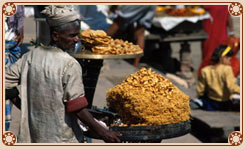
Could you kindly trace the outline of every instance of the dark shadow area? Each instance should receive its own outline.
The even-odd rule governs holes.
[[[157,39],[156,41],[152,40],[146,40],[145,43],[144,56],[140,59],[140,63],[144,63],[164,73],[168,72],[171,73],[175,73],[178,71],[180,71],[180,63],[177,59],[172,57],[172,50],[170,44],[170,43],[163,42],[165,43],[159,43],[159,41]],[[125,60],[127,62],[133,65],[134,60],[133,59]],[[141,67],[142,67],[142,65],[138,65]]]
[[[30,43],[24,43],[20,46],[21,50],[21,55],[22,55],[28,52],[29,51],[31,46],[34,46]]]
[[[228,143],[228,137],[224,129],[225,128],[213,128],[211,127],[203,121],[199,120],[198,118],[192,117],[191,120],[191,134],[200,140],[201,142],[206,143]],[[236,127],[235,126],[234,131],[240,131],[240,127]]]

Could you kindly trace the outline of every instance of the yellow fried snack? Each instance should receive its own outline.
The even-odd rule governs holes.
[[[83,37],[88,37],[86,38],[93,37],[105,37],[108,35],[102,30],[96,30],[88,29],[84,31],[81,33],[82,38]]]
[[[143,51],[139,46],[127,41],[125,41],[118,39],[113,39],[104,32],[105,31],[99,30],[95,30],[90,29],[83,31],[81,34],[81,40],[85,46],[91,48],[92,52],[96,54],[102,54],[107,55],[111,54],[113,55],[132,54],[138,54],[143,53]]]
[[[151,71],[151,69],[142,68],[142,69],[126,78],[123,82],[108,90],[106,96],[106,100],[109,107],[115,111],[118,112],[125,124],[134,126],[135,125],[139,126],[150,125],[159,125],[182,122],[190,119],[189,97],[180,90],[175,86],[167,79],[161,75]]]

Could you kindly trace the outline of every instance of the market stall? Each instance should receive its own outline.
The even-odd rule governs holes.
[[[158,53],[161,57],[160,63],[165,71],[173,73],[176,73],[177,70],[183,71],[181,65],[187,65],[183,63],[191,63],[191,57],[190,55],[191,51],[190,46],[190,42],[200,42],[207,39],[208,35],[203,31],[202,26],[202,21],[206,19],[211,19],[210,14],[200,7],[196,6],[179,8],[180,9],[170,6],[158,6],[156,11],[156,15],[153,20],[152,27],[148,30],[149,34],[147,34],[145,38],[147,43],[153,44],[154,43],[158,45],[159,52]],[[181,43],[180,56],[180,66],[175,65],[171,57],[171,43]],[[146,51],[145,57],[148,58],[147,56],[151,55],[152,49],[145,49]],[[183,55],[187,55],[188,59],[183,59]]]
[[[150,40],[151,38],[156,39],[158,36],[158,40],[162,42],[171,42],[190,41],[198,41],[207,39],[207,34],[203,32],[202,27],[202,21],[206,19],[212,19],[209,13],[207,12],[203,9],[199,7],[195,8],[183,7],[185,8],[177,9],[172,7],[166,6],[158,6],[156,11],[156,15],[153,19],[152,23],[153,25],[151,29],[149,29],[150,33],[150,34],[145,37]],[[202,12],[203,13],[196,13],[192,12],[195,10],[198,11],[198,10]],[[164,9],[159,11],[159,7]],[[198,39],[196,35],[201,35]],[[180,38],[185,35],[186,38]]]

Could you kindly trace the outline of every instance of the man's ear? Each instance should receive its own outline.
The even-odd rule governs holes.
[[[59,37],[59,33],[55,31],[51,33],[53,34],[51,35],[53,40],[56,41],[57,41]]]

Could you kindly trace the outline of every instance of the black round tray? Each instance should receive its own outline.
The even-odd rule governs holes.
[[[191,130],[191,125],[189,120],[184,122],[173,124],[162,125],[156,126],[139,126],[119,127],[110,127],[110,130],[121,133],[123,135],[119,137],[122,142],[157,142],[161,142],[162,139],[165,139],[177,137],[184,135],[190,132]]]

